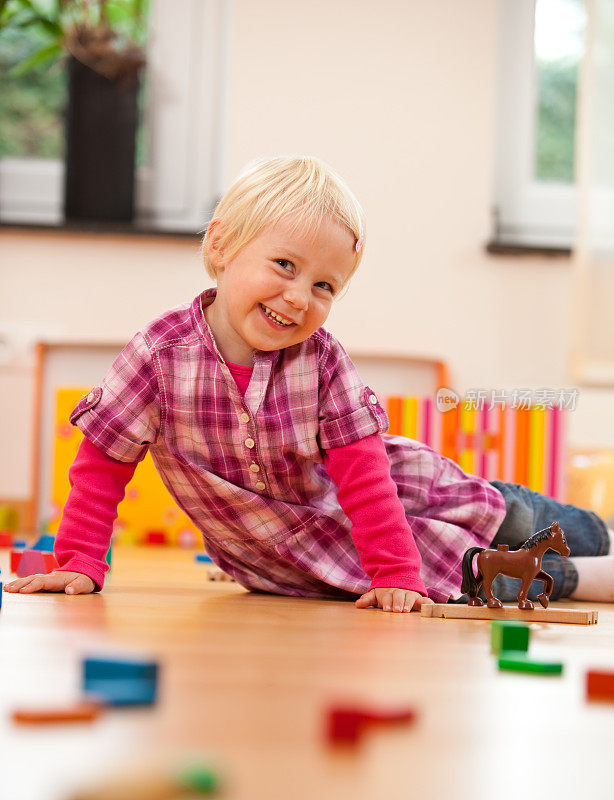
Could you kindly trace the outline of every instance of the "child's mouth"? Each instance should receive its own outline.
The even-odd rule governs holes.
[[[283,321],[280,316],[266,306],[260,303],[260,308],[263,314],[269,323],[278,328],[287,328],[291,327],[296,324],[292,322]]]

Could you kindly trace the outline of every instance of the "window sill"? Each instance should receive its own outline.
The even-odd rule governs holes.
[[[57,225],[53,224],[0,222],[0,232],[5,231],[43,233],[75,234],[116,235],[140,237],[156,237],[172,239],[179,238],[186,240],[200,239],[201,235],[198,231],[170,230],[152,227],[145,222],[136,221],[132,223],[96,221],[85,220],[78,222],[64,222]]]
[[[555,259],[569,259],[573,253],[572,248],[566,247],[551,247],[545,246],[525,245],[514,243],[507,244],[499,241],[492,240],[486,244],[485,249],[489,254],[499,256],[545,256]]]

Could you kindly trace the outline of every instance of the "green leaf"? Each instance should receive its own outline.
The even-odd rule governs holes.
[[[61,55],[63,51],[61,46],[56,42],[36,52],[17,65],[9,71],[9,75],[17,77],[31,70],[40,64],[54,57]]]
[[[54,37],[58,37],[62,36],[62,29],[61,25],[57,22],[50,19],[41,17],[38,21],[45,31]]]
[[[52,26],[55,28],[60,29],[61,25],[61,18],[59,13],[56,9],[56,13],[48,14],[45,9],[40,8],[30,0],[18,0],[22,10],[26,11],[30,11],[32,15],[31,19],[35,19],[43,26]]]
[[[38,16],[42,16],[42,12],[40,8],[39,8],[30,0],[19,0],[19,2],[23,7],[27,8],[31,11]]]
[[[0,11],[0,29],[6,29],[10,27],[19,27],[18,23],[14,20],[24,13],[24,9],[15,5],[10,5],[6,4],[2,13]]]
[[[38,26],[46,34],[54,38],[60,38],[63,34],[62,28],[60,24],[44,16],[34,14],[13,23],[13,26],[23,29]]]

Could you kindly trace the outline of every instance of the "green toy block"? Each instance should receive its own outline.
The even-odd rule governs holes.
[[[185,766],[176,773],[175,779],[181,788],[187,789],[194,794],[208,794],[216,791],[219,786],[219,779],[215,772],[207,765],[198,763],[194,763]]]
[[[558,675],[562,674],[563,666],[561,662],[545,661],[529,659],[525,652],[521,652],[507,651],[498,657],[498,666],[500,670],[505,670],[539,674],[545,674]]]
[[[495,620],[491,625],[491,648],[494,653],[499,653],[510,650],[520,652],[527,652],[529,647],[530,631],[529,627],[526,623]]]

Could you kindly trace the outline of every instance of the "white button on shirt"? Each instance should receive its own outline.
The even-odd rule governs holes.
[[[260,491],[266,488],[265,482],[259,481],[255,484],[255,488],[259,490]]]
[[[368,399],[371,404],[376,405],[377,403],[377,398],[375,394],[371,394]]]
[[[249,422],[249,418],[250,419],[248,414],[244,412],[244,413],[241,414],[239,418],[242,422],[246,423]]]
[[[256,473],[260,471],[260,467],[258,464],[254,463],[252,463],[249,468],[252,472]]]
[[[254,440],[251,438],[247,438],[245,441],[245,443],[246,447],[250,449],[254,448],[255,444]]]

